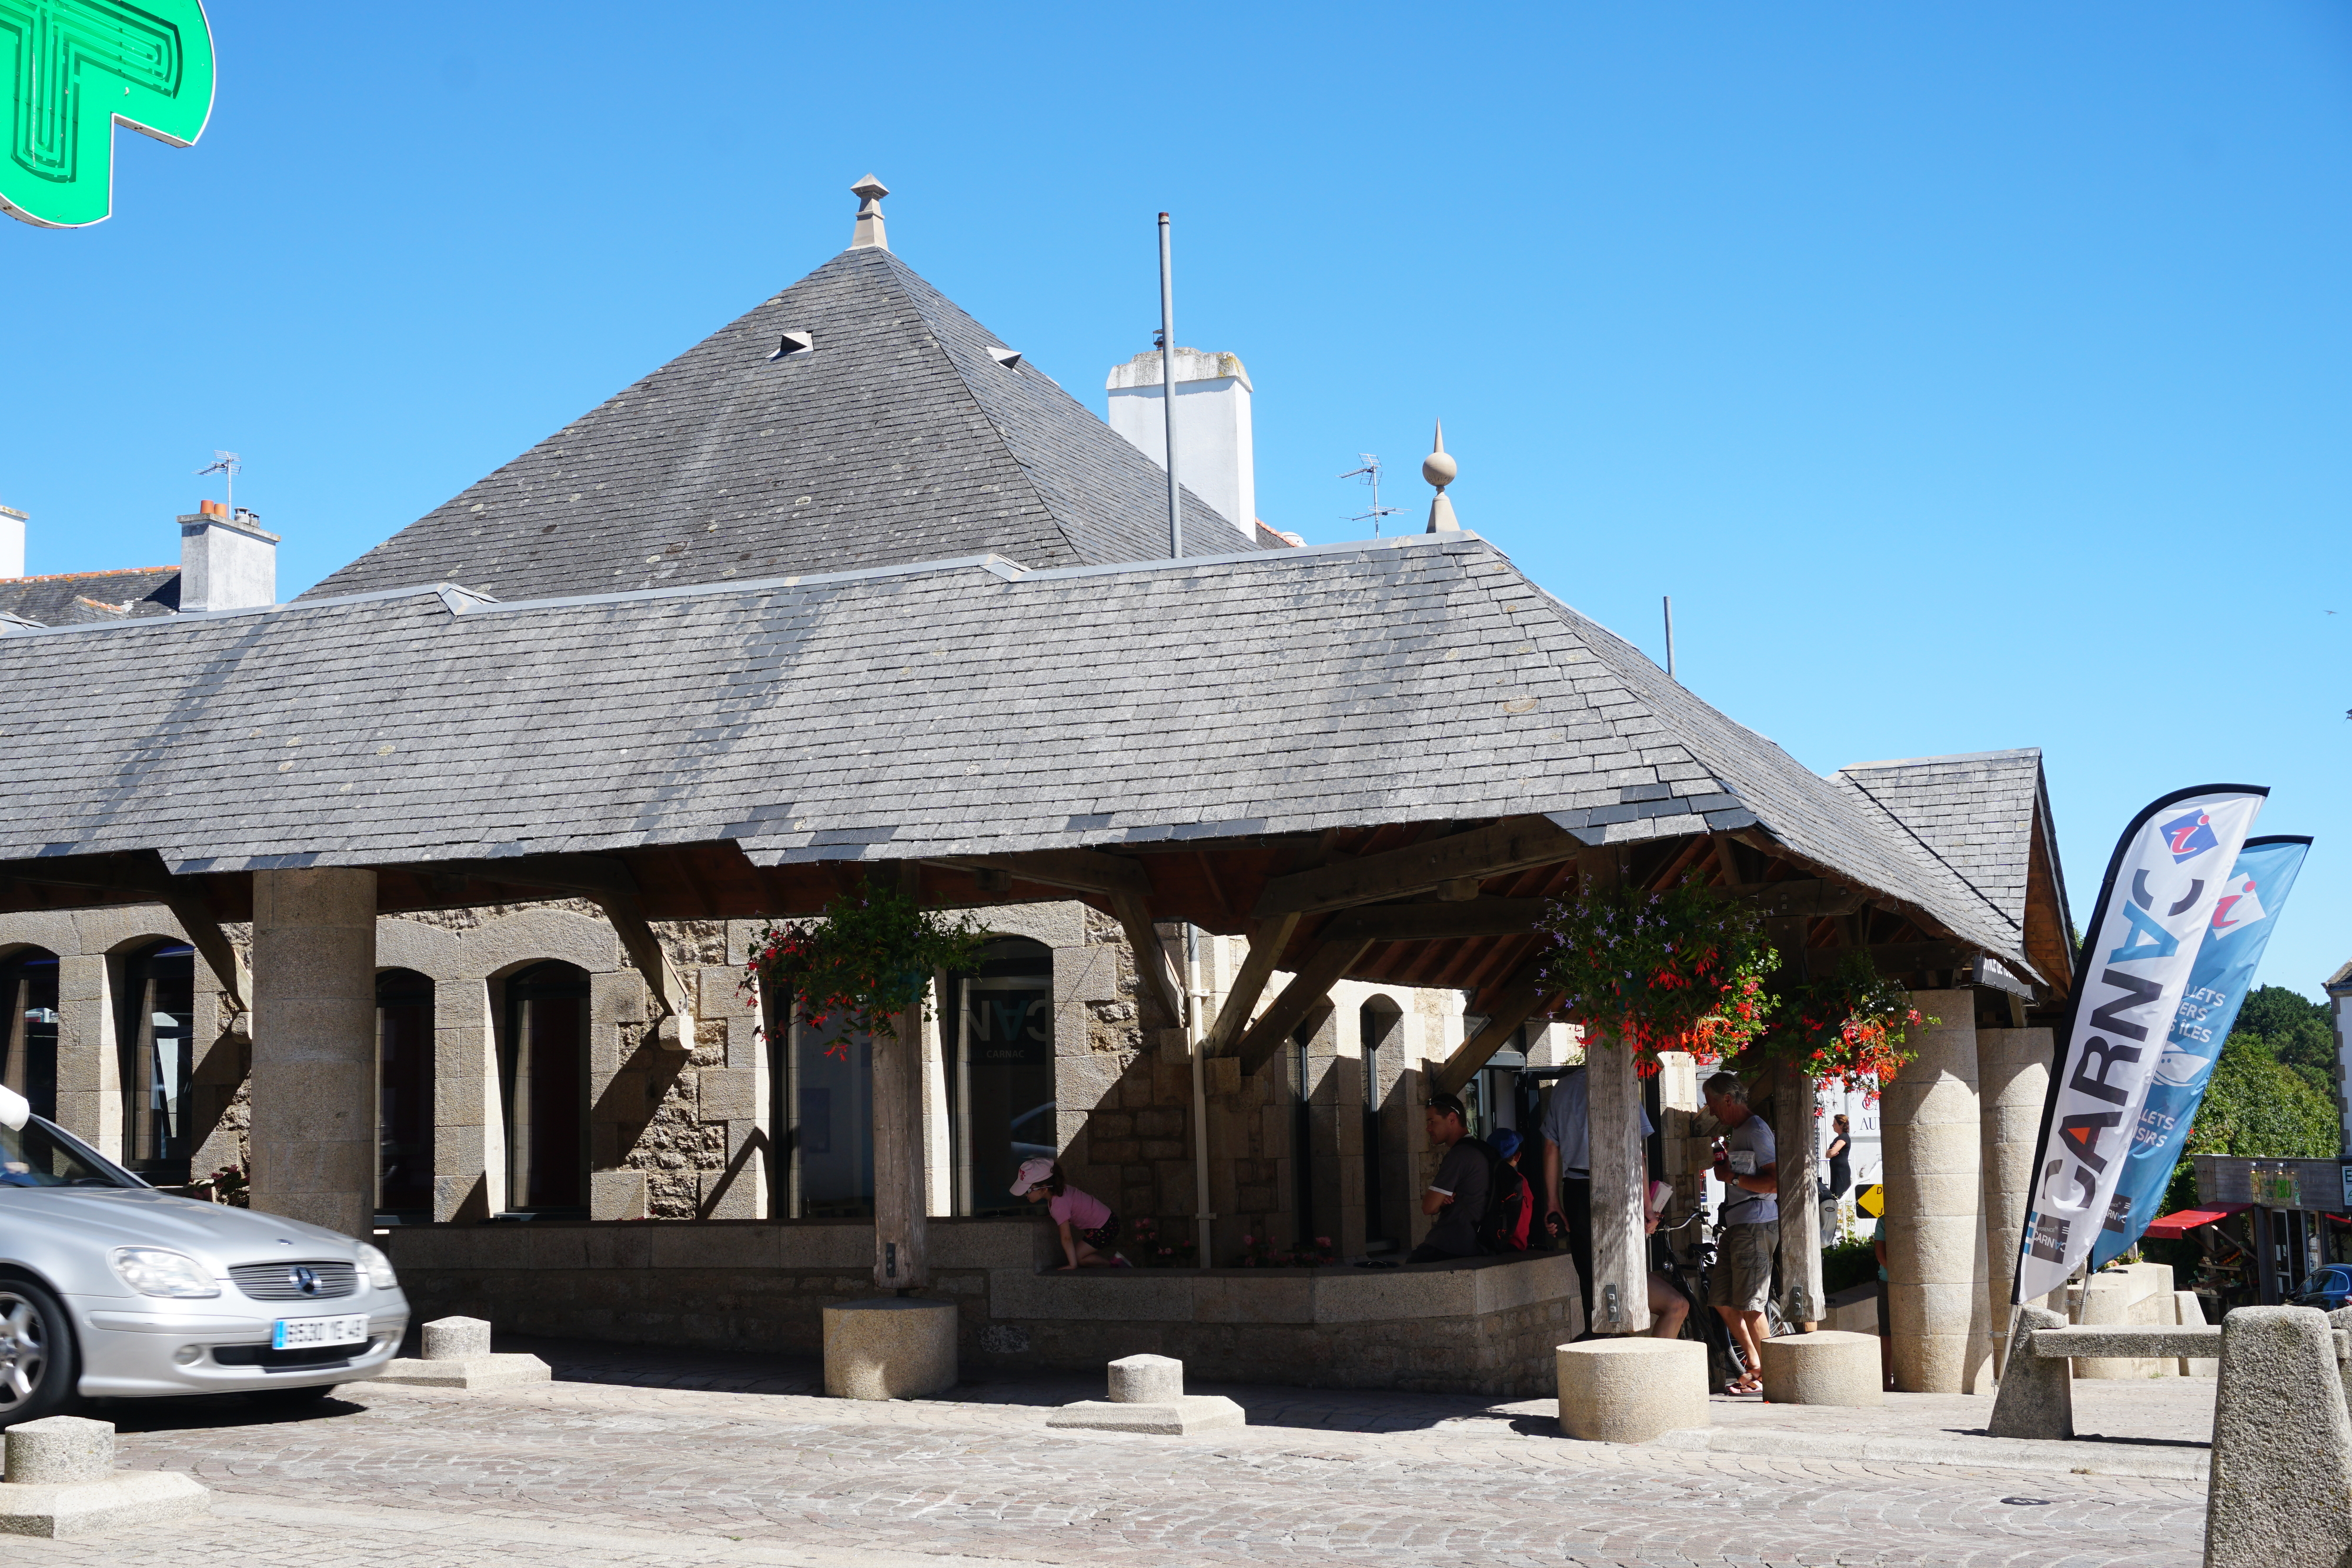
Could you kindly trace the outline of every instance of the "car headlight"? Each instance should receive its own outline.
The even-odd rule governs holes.
[[[175,1298],[207,1298],[219,1296],[219,1287],[197,1260],[183,1253],[164,1249],[137,1247],[114,1249],[109,1258],[115,1273],[133,1291],[147,1296]]]
[[[367,1275],[372,1286],[378,1290],[390,1290],[397,1288],[397,1279],[393,1264],[384,1252],[371,1244],[360,1243],[357,1249],[359,1265]]]

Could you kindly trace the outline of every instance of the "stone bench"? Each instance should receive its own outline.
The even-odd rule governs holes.
[[[2020,1319],[2021,1354],[2012,1355],[2000,1382],[1988,1431],[1994,1437],[2072,1439],[2072,1370],[2078,1360],[2176,1361],[2183,1365],[2220,1359],[2224,1343],[2224,1329],[2219,1326],[2139,1327],[2121,1325],[2071,1325],[2048,1309],[2027,1307]],[[2329,1330],[2340,1385],[2352,1395],[2352,1332],[2337,1326]]]

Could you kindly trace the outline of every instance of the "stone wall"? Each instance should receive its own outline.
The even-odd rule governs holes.
[[[958,1304],[964,1365],[1097,1373],[1108,1359],[1146,1352],[1181,1356],[1193,1378],[1533,1397],[1552,1392],[1552,1351],[1582,1329],[1572,1266],[1563,1253],[1402,1270],[1045,1270],[1053,1232],[1036,1221],[933,1219],[928,1231],[934,1279],[928,1294]],[[870,1227],[855,1222],[658,1225],[539,1222],[397,1230],[385,1240],[419,1320],[457,1313],[486,1318],[508,1332],[787,1354],[820,1354],[824,1305],[872,1296]]]

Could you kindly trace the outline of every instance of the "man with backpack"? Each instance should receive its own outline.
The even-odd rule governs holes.
[[[1437,1218],[1426,1239],[1405,1260],[1409,1264],[1476,1257],[1481,1251],[1476,1233],[1479,1223],[1486,1215],[1494,1185],[1492,1152],[1483,1143],[1467,1135],[1465,1109],[1456,1095],[1442,1093],[1431,1095],[1424,1112],[1425,1131],[1432,1145],[1446,1151],[1422,1201],[1423,1213]]]

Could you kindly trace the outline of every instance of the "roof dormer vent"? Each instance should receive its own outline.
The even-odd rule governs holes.
[[[1000,366],[1008,369],[1017,368],[1024,358],[1020,351],[999,346],[991,346],[986,350],[989,357]]]
[[[771,361],[804,356],[814,351],[814,333],[807,330],[788,330],[782,333],[778,349],[767,358]]]

